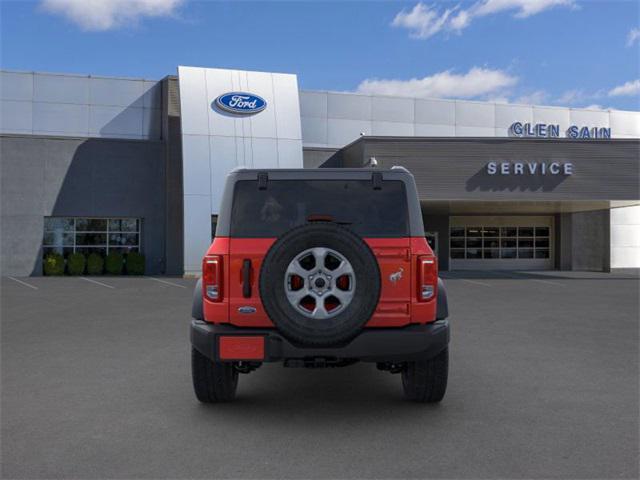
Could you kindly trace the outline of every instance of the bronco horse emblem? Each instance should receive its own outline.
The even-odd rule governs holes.
[[[402,277],[403,269],[401,266],[398,271],[393,273],[389,275],[389,279],[395,286]]]

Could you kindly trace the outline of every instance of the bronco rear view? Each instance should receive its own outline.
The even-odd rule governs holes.
[[[401,374],[405,397],[420,402],[440,402],[447,386],[449,329],[446,293],[438,276],[437,259],[425,239],[421,211],[414,178],[407,170],[395,167],[389,170],[362,169],[236,170],[227,177],[215,238],[203,259],[202,276],[195,289],[191,323],[192,375],[196,396],[203,403],[229,401],[235,397],[239,373],[250,373],[266,362],[282,362],[287,367],[343,367],[360,361],[376,363],[379,369]]]

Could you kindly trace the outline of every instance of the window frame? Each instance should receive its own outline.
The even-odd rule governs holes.
[[[62,249],[64,257],[64,249],[71,249],[72,253],[82,252],[85,249],[96,248],[105,249],[105,256],[109,254],[111,249],[128,249],[128,252],[135,251],[142,253],[142,217],[96,217],[48,216],[44,218],[43,236],[42,243],[43,255],[45,249],[53,249],[57,248]],[[63,244],[55,245],[45,243],[45,237],[47,233],[58,231],[48,229],[46,224],[48,219],[63,219],[72,222],[72,230],[60,230],[65,234],[71,234],[73,239],[73,245],[68,245]],[[106,230],[77,230],[77,220],[106,220]],[[133,234],[137,235],[138,240],[135,245],[125,245],[111,244],[110,237],[113,234]],[[104,244],[78,244],[77,240],[77,236],[88,234],[104,234],[106,241]],[[111,220],[136,220],[136,231],[111,230]]]
[[[552,233],[550,228],[533,225],[521,226],[487,225],[480,222],[473,226],[463,226],[457,225],[449,227],[449,259],[453,261],[468,260],[518,260],[547,259],[551,258],[552,248]],[[515,251],[515,255],[510,257],[503,257],[503,250]],[[537,240],[546,240],[547,247],[536,247]],[[520,230],[531,230],[532,236],[520,236]],[[514,247],[503,247],[503,241],[515,242]],[[521,242],[532,242],[530,247],[520,247]],[[497,256],[485,256],[485,249],[491,253],[497,252]],[[547,235],[536,235],[538,230],[547,230]],[[453,247],[454,242],[462,242],[464,247]],[[469,249],[473,250],[473,255],[479,251],[479,256],[469,256]],[[497,246],[484,244],[487,242],[497,242]],[[478,246],[469,246],[469,239],[475,245],[479,242]],[[538,256],[539,252],[546,252],[546,256]],[[453,256],[452,251],[456,254],[461,256]],[[458,235],[453,235],[454,229]],[[515,235],[506,233],[512,233],[515,229]],[[492,235],[486,235],[488,230]],[[497,236],[493,235],[497,230]],[[474,233],[471,237],[469,232]],[[519,255],[521,250],[523,255]]]

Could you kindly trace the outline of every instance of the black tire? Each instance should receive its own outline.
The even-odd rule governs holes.
[[[406,367],[402,372],[402,382],[405,397],[410,400],[425,403],[436,403],[442,400],[446,392],[448,375],[448,348],[446,348],[434,357],[428,360],[409,362]]]
[[[380,272],[375,256],[367,244],[357,235],[347,228],[329,222],[318,222],[294,228],[279,238],[269,250],[261,266],[259,286],[261,299],[266,312],[271,320],[281,333],[292,342],[312,346],[333,346],[350,340],[358,333],[373,314],[377,306],[380,293]],[[350,262],[354,272],[356,285],[353,297],[343,311],[330,318],[320,321],[306,317],[291,305],[286,296],[284,281],[286,270],[290,262],[303,251],[318,247],[330,248],[340,253]]]
[[[193,347],[191,359],[192,367],[192,377],[194,389],[197,398],[200,402],[207,403],[227,402],[234,399],[237,387],[238,379],[238,371],[229,363],[214,362],[203,355]]]

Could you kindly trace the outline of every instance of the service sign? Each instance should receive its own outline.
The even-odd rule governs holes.
[[[495,162],[493,161],[486,164],[486,172],[490,175],[501,175],[505,176],[514,175],[550,175],[571,176],[574,172],[574,167],[572,162],[546,162],[542,161],[522,162]]]
[[[261,97],[247,92],[230,92],[221,95],[215,99],[214,103],[217,108],[227,112],[239,115],[249,115],[258,113],[265,109],[268,103]]]

